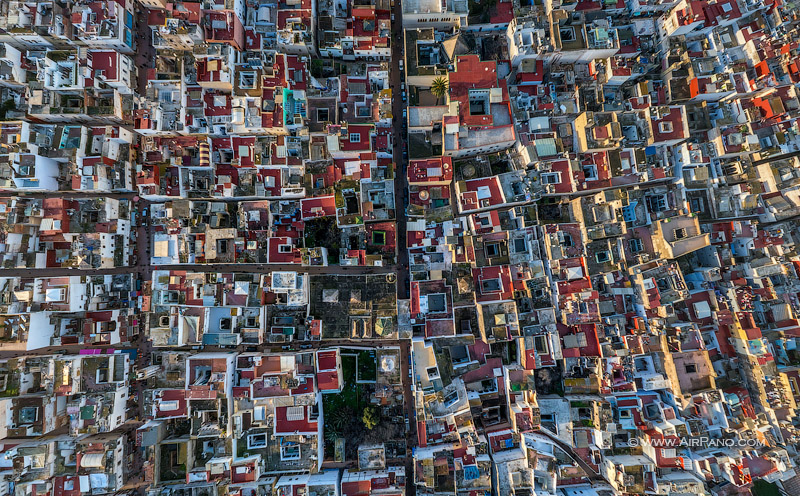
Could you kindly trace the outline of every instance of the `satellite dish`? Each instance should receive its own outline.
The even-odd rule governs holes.
[[[422,200],[427,200],[429,197],[429,193],[427,190],[423,190],[419,192],[419,198]]]

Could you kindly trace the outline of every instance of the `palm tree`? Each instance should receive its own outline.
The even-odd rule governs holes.
[[[334,430],[330,429],[327,429],[324,434],[324,438],[326,442],[332,444],[330,445],[334,445],[336,441],[340,436],[340,433]]]
[[[446,78],[442,76],[439,76],[434,79],[432,83],[431,90],[432,94],[437,97],[437,105],[441,98],[447,95],[449,88],[449,84]]]
[[[351,409],[347,408],[340,408],[332,412],[328,418],[330,428],[334,431],[341,433],[351,420],[353,417],[353,413]]]

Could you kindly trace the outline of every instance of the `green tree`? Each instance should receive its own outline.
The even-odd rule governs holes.
[[[441,99],[447,95],[449,88],[449,84],[446,78],[442,76],[439,76],[434,79],[432,83],[431,90],[432,94],[437,97],[437,105]]]
[[[364,409],[362,417],[362,421],[367,429],[371,430],[377,426],[380,421],[378,409],[373,406],[368,406]]]

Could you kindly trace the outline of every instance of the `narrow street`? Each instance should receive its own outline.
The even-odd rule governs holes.
[[[413,379],[410,372],[411,366],[411,340],[404,340],[400,342],[401,352],[401,361],[402,379],[404,387],[404,402],[408,424],[406,430],[406,444],[407,448],[406,465],[406,495],[415,495],[416,491],[415,485],[408,481],[413,481],[413,450],[417,443],[417,437],[416,404],[412,389]]]
[[[12,191],[0,189],[0,198],[16,197],[25,198],[50,198],[56,195],[63,198],[78,199],[89,199],[101,197],[119,199],[132,199],[137,196],[135,192],[121,192],[117,191],[109,192],[87,191],[60,191],[56,192],[48,191]]]
[[[407,244],[407,223],[406,210],[408,203],[407,161],[402,157],[407,145],[403,131],[403,112],[407,107],[407,102],[403,102],[401,88],[404,81],[404,77],[400,70],[399,61],[404,59],[404,36],[402,26],[402,13],[401,0],[396,0],[394,4],[391,42],[392,48],[392,55],[390,63],[390,81],[393,98],[393,150],[396,167],[395,172],[396,232],[397,246],[397,285],[398,299],[409,299],[408,285],[409,275]]]
[[[408,299],[410,295],[409,286],[410,282],[409,265],[407,246],[407,210],[409,194],[407,176],[407,159],[403,158],[407,146],[403,125],[406,119],[403,115],[408,103],[403,101],[403,85],[405,78],[400,69],[400,60],[404,60],[404,33],[402,24],[403,16],[401,0],[395,0],[393,10],[392,34],[391,38],[392,54],[390,65],[390,81],[393,98],[393,149],[395,164],[395,185],[397,257],[397,291],[398,299]],[[415,496],[413,452],[417,439],[416,411],[413,393],[413,379],[411,371],[411,340],[402,340],[399,344],[401,348],[401,365],[405,407],[408,424],[406,431],[406,442],[407,450],[405,462],[406,483],[405,487],[406,495]]]
[[[292,344],[289,349],[284,350],[280,345],[265,343],[258,345],[243,345],[226,347],[220,346],[202,346],[203,352],[233,352],[242,353],[254,351],[259,352],[296,352],[313,351],[321,348],[332,347],[364,347],[371,348],[398,347],[402,349],[407,345],[408,340],[392,339],[374,339],[362,340],[335,339],[320,341],[299,341]],[[56,354],[77,354],[88,347],[80,344],[45,347],[27,351],[23,350],[4,350],[0,347],[0,359],[14,358],[20,356],[38,356]],[[117,349],[122,350],[135,348],[145,356],[152,352],[152,346],[149,342],[141,341],[136,345],[132,346],[124,343],[113,345],[95,345],[90,348],[94,350],[107,350],[106,353],[110,353]],[[169,351],[180,352],[198,351],[200,345],[170,346]],[[137,364],[142,365],[141,361],[137,360]],[[408,368],[403,370],[408,375]]]
[[[148,9],[143,7],[138,10],[136,24],[136,54],[134,61],[137,68],[137,92],[141,95],[145,95],[148,80],[147,73],[147,69],[154,68],[156,59],[156,52],[152,44],[152,32],[147,22],[148,14]]]
[[[378,266],[306,266],[295,264],[239,264],[235,263],[225,264],[184,264],[149,266],[145,253],[139,253],[139,263],[132,267],[119,267],[103,269],[53,268],[35,268],[3,269],[3,277],[59,277],[75,275],[98,275],[140,273],[150,270],[177,270],[206,273],[270,273],[274,271],[293,271],[307,273],[311,275],[330,274],[353,275],[386,274],[395,273],[395,267],[389,266],[382,267]],[[137,240],[137,250],[141,247]]]

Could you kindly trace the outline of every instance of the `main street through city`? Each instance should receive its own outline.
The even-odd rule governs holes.
[[[392,55],[390,63],[390,80],[393,98],[393,150],[395,165],[395,194],[397,262],[397,283],[398,299],[409,299],[409,262],[406,242],[407,226],[406,210],[408,203],[407,160],[403,157],[407,146],[405,138],[403,124],[405,120],[402,114],[407,107],[407,102],[403,101],[403,92],[402,87],[404,83],[403,73],[400,69],[400,61],[404,59],[404,38],[402,24],[402,13],[401,0],[396,0],[393,7],[394,19],[392,23],[392,35],[390,43],[392,47]]]
[[[147,257],[140,255],[140,262],[135,266],[100,269],[58,268],[34,268],[0,269],[0,277],[58,277],[76,275],[105,275],[126,274],[148,270],[175,270],[205,273],[270,273],[276,271],[295,271],[313,275],[328,274],[357,275],[382,274],[395,273],[395,267],[369,266],[306,266],[294,264],[239,264],[235,263],[217,264],[199,264],[149,265]]]
[[[408,204],[407,161],[403,154],[407,146],[404,134],[404,111],[407,106],[403,92],[404,79],[399,62],[404,59],[404,33],[402,24],[403,18],[401,0],[395,0],[393,7],[392,35],[390,42],[392,48],[390,66],[390,83],[392,88],[393,102],[393,149],[395,166],[395,196],[397,263],[397,289],[398,299],[408,299],[410,279],[406,236],[407,232],[407,220],[406,209]],[[404,389],[404,401],[409,422],[406,434],[407,451],[405,468],[406,480],[405,488],[407,496],[416,496],[412,450],[416,446],[417,428],[415,402],[413,394],[413,379],[408,371],[411,359],[411,344],[409,339],[399,342],[401,350],[401,361],[403,368],[402,378]]]

